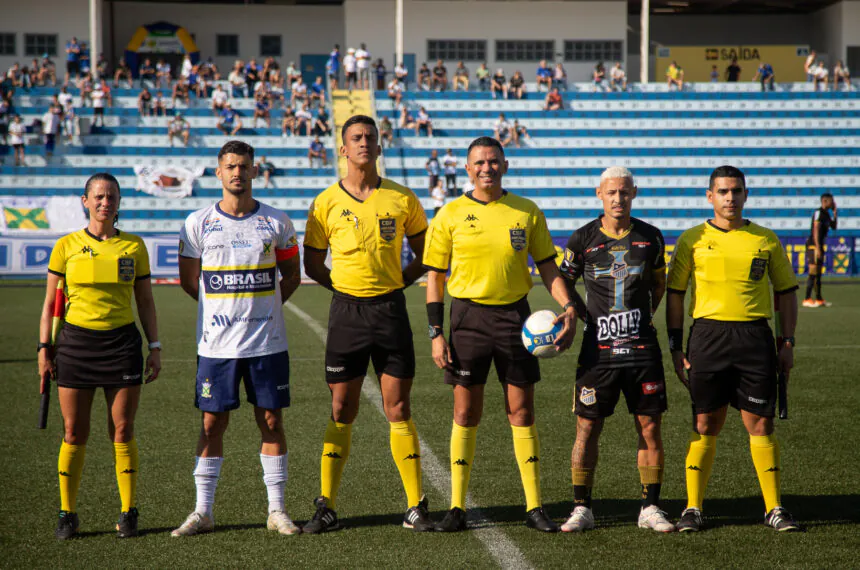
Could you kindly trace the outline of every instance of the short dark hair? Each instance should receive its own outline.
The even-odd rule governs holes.
[[[218,162],[227,154],[234,154],[242,156],[249,156],[252,161],[254,160],[254,148],[250,145],[242,141],[236,140],[231,140],[224,144],[219,151],[218,156]]]
[[[710,176],[708,189],[713,189],[715,178],[733,178],[740,179],[744,188],[746,188],[745,177],[741,170],[731,165],[723,165],[714,169]]]
[[[493,137],[483,136],[473,140],[468,147],[467,152],[467,160],[470,155],[473,148],[480,147],[493,147],[498,149],[501,152],[503,159],[505,155],[504,149],[499,141]]]
[[[820,197],[821,200],[828,198],[832,199],[833,198],[833,194],[828,192],[824,192]]]
[[[350,127],[356,124],[369,125],[376,131],[377,139],[379,135],[378,128],[373,118],[366,115],[352,115],[343,125],[341,132],[342,139],[345,141],[347,132]]]
[[[119,193],[120,191],[120,186],[118,180],[111,174],[107,172],[99,172],[89,177],[85,183],[84,196],[88,196],[92,186],[95,182],[104,181],[114,185]]]

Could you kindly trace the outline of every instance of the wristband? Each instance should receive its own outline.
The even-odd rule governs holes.
[[[426,304],[426,307],[429,325],[434,328],[442,329],[444,324],[444,302],[431,302]]]
[[[150,351],[155,350],[161,350],[162,348],[162,344],[158,341],[153,341],[148,344],[148,347]]]
[[[572,301],[570,301],[563,306],[563,311],[567,312],[567,309],[572,308],[575,310],[575,303]]]
[[[683,351],[683,331],[680,327],[675,329],[668,329],[669,347],[671,352],[678,351]]]

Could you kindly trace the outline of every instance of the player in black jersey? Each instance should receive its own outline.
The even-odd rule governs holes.
[[[805,299],[802,303],[804,307],[816,307],[829,306],[832,304],[823,300],[821,293],[821,275],[824,262],[824,247],[827,235],[830,229],[837,230],[837,207],[833,195],[825,192],[821,197],[821,206],[813,212],[810,231],[806,244],[807,248],[808,274]],[[815,292],[815,299],[812,298],[813,288]]]
[[[594,527],[594,519],[591,509],[591,492],[598,455],[598,441],[605,418],[612,414],[623,391],[629,412],[634,415],[638,438],[638,463],[642,486],[642,506],[637,525],[660,532],[673,532],[675,528],[658,505],[663,473],[664,456],[660,430],[661,415],[667,408],[665,382],[660,349],[651,319],[666,290],[666,268],[663,236],[658,229],[631,216],[631,206],[637,192],[631,172],[624,167],[611,167],[602,174],[596,196],[603,202],[603,215],[574,232],[568,241],[561,269],[572,297],[576,295],[574,284],[581,276],[584,280],[587,303],[584,308],[580,298],[577,312],[584,310],[585,326],[576,377],[573,408],[577,416],[577,433],[571,459],[575,507],[561,530],[565,532],[584,531]]]

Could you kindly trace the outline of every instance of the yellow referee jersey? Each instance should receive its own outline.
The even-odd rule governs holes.
[[[709,221],[683,232],[676,244],[669,272],[667,286],[670,291],[685,292],[691,277],[693,282],[690,314],[694,319],[705,318],[723,321],[749,321],[772,316],[771,297],[768,277],[776,293],[784,293],[797,289],[797,281],[791,264],[781,244],[773,231],[748,221],[744,227],[729,231],[718,228]]]
[[[331,248],[332,262],[331,280],[335,290],[353,296],[366,298],[386,294],[404,287],[402,276],[401,257],[403,236],[416,237],[428,229],[426,215],[420,201],[410,189],[381,177],[377,189],[364,201],[359,200],[346,191],[341,182],[332,185],[317,196],[310,208],[304,238],[304,247],[321,251]]]
[[[135,235],[118,231],[115,236],[103,241],[92,235],[86,228],[60,238],[55,244],[49,260],[48,271],[65,278],[69,301],[69,306],[65,319],[70,324],[94,330],[111,330],[134,322],[135,318],[131,304],[134,282],[151,277],[148,252],[142,239]]]
[[[513,303],[526,295],[533,285],[527,262],[529,253],[538,264],[555,258],[557,254],[550,235],[543,212],[531,200],[505,192],[499,200],[487,203],[475,199],[470,192],[445,205],[433,219],[426,239],[423,263],[428,268],[442,272],[452,269],[447,286],[450,295],[488,305],[500,305]]]

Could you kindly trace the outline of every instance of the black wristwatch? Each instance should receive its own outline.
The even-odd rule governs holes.
[[[49,343],[41,342],[39,342],[37,346],[37,355],[43,348],[47,348],[49,349],[53,346]]]
[[[789,337],[783,337],[783,344],[787,343],[790,344],[793,349],[796,345],[795,341],[795,337],[791,336],[787,336]]]
[[[431,325],[428,325],[428,336],[430,340],[432,340],[439,336],[443,335],[443,327],[435,327]]]

